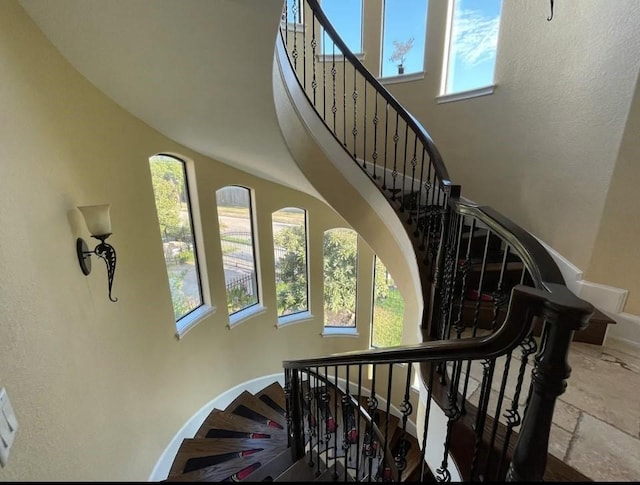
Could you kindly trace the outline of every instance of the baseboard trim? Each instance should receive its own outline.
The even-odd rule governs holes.
[[[627,344],[639,350],[640,350],[640,316],[627,313],[620,313],[611,316],[616,319],[617,325],[609,326],[610,328],[606,336],[607,340],[609,338],[622,341]]]
[[[193,438],[197,431],[211,411],[215,408],[224,409],[241,393],[246,390],[252,393],[256,393],[275,381],[277,381],[284,386],[284,375],[279,373],[254,379],[240,384],[224,392],[205,405],[186,422],[171,440],[158,460],[148,480],[152,482],[162,481],[166,479],[173,463],[173,461],[182,442],[185,439]]]
[[[601,311],[617,321],[617,325],[607,325],[604,343],[610,338],[621,340],[635,347],[640,347],[640,316],[623,312],[628,296],[628,290],[592,282],[583,279],[583,271],[574,265],[549,245],[538,239],[541,244],[545,247],[559,267],[568,288],[581,298],[591,303]]]

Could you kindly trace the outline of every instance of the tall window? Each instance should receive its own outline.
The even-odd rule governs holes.
[[[258,289],[257,268],[255,254],[253,219],[250,190],[244,187],[236,186],[229,186],[219,189],[216,193],[216,197],[225,279],[228,310],[231,315],[258,303]]]
[[[355,231],[349,229],[339,228],[325,231],[324,236],[324,321],[326,327],[356,327],[356,292],[357,270],[357,235]]]
[[[401,345],[402,339],[402,335],[404,311],[404,301],[394,282],[383,263],[376,256],[374,271],[374,293],[373,297],[374,303],[373,312],[371,342],[372,347],[388,347]]]
[[[445,57],[445,64],[442,90],[443,94],[449,94],[467,91],[489,86],[493,84],[502,0],[450,0],[450,21],[448,33],[449,40]]]
[[[426,34],[427,0],[384,0],[384,9],[383,38],[382,52],[381,75],[385,77],[424,71],[424,58]]]
[[[197,261],[197,253],[195,245],[187,179],[185,169],[185,162],[172,156],[164,155],[154,155],[149,160],[157,213],[163,245],[164,254],[176,322],[203,304],[202,293]]]
[[[353,53],[362,53],[362,8],[363,0],[321,0],[321,8],[341,38]],[[323,35],[323,54],[330,55],[333,53],[333,43],[328,35]],[[341,53],[336,46],[335,51],[336,54]]]
[[[308,311],[307,247],[306,210],[290,207],[276,211],[272,215],[272,226],[274,238],[274,253],[278,317]]]
[[[282,19],[287,21],[287,23],[297,23],[299,24],[303,22],[302,18],[304,9],[304,4],[302,0],[286,0],[286,6],[283,10]]]

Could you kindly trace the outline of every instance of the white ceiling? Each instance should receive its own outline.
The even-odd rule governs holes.
[[[122,107],[160,132],[193,150],[267,179],[276,181],[318,196],[291,157],[281,135],[273,102],[272,79],[274,52],[283,0],[20,0],[21,4],[47,37],[79,72]]]

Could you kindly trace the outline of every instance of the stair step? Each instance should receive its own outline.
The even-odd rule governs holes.
[[[214,409],[205,420],[193,438],[206,438],[211,430],[225,430],[249,433],[257,433],[269,435],[270,439],[285,441],[287,440],[286,431],[258,423],[256,421],[222,410]]]
[[[286,418],[248,391],[244,391],[229,405],[224,410],[269,426],[282,430],[286,429]]]
[[[275,442],[270,440],[260,439],[208,438],[210,439],[187,439],[183,440],[169,473],[169,478],[199,470],[216,466],[224,469],[229,468],[224,464],[239,457],[245,458],[266,450],[276,450],[275,454],[279,453],[283,446],[282,442]]]
[[[307,482],[314,481],[316,477],[317,464],[318,460],[318,455],[316,451],[312,451],[313,461],[314,465],[312,467],[309,463],[310,458],[308,453],[301,459],[292,464],[292,465],[277,476],[274,480],[278,482]],[[323,464],[321,468],[325,468]]]
[[[259,399],[277,411],[280,415],[285,416],[286,414],[286,403],[284,391],[280,383],[276,381],[255,394]]]

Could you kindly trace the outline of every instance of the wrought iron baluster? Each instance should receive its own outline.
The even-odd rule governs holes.
[[[392,175],[392,183],[391,196],[390,200],[395,202],[396,198],[396,181],[398,173],[397,168],[397,156],[399,136],[398,133],[399,115],[396,110],[395,130],[393,135],[394,157]]]
[[[377,364],[372,364],[372,380],[370,397],[367,401],[367,406],[370,417],[372,421],[368,424],[370,428],[369,433],[369,439],[367,444],[365,447],[365,452],[368,459],[368,481],[372,481],[373,465],[373,456],[375,452],[376,444],[376,439],[375,434],[373,431],[373,425],[378,406],[378,400],[376,396],[375,386],[376,382]]]
[[[401,177],[402,175],[401,203],[399,212],[402,213],[405,208],[406,199],[405,201],[406,193],[405,186],[407,173],[406,172],[407,157],[408,137],[408,124],[405,120],[404,148],[403,165],[402,172]]]
[[[399,441],[398,450],[394,458],[398,474],[397,480],[398,482],[402,481],[402,472],[406,469],[407,463],[406,456],[408,452],[406,437],[406,428],[409,417],[412,413],[413,409],[410,399],[410,392],[412,372],[412,367],[411,363],[407,363],[407,376],[405,386],[405,391],[404,398],[399,408],[402,414],[402,427]]]
[[[332,67],[331,72],[333,84],[333,102],[331,110],[333,115],[333,131],[334,135],[337,135],[336,130],[336,115],[337,111],[336,98],[336,75],[337,73],[335,65],[335,45],[336,44],[332,43]]]
[[[337,444],[338,440],[337,424],[338,412],[338,395],[339,391],[338,378],[338,368],[337,364],[334,368],[334,386],[333,393],[334,397],[333,401],[334,401],[333,427],[333,431],[334,457],[334,470],[332,475],[335,482],[338,478],[337,468],[338,458]]]
[[[502,477],[505,470],[503,468],[506,463],[509,444],[514,428],[521,424],[521,416],[519,410],[519,401],[529,356],[537,351],[537,344],[531,332],[523,341],[520,345],[521,351],[521,363],[519,368],[516,386],[510,407],[505,413],[505,417],[507,421],[507,429],[505,434],[503,446],[502,450],[496,471],[496,477]]]
[[[316,28],[316,21],[315,12],[313,12],[312,19],[312,38],[310,43],[312,50],[312,81],[313,103],[314,107],[318,106],[317,105],[316,98],[316,93],[318,84],[316,70],[316,50],[317,46],[316,33],[315,26]]]
[[[412,171],[410,183],[409,212],[409,216],[407,222],[409,225],[413,225],[413,220],[414,210],[416,213],[419,211],[420,203],[420,193],[418,189],[417,193],[414,189],[415,174],[417,163],[417,134],[414,133],[414,139],[413,156],[411,161]],[[404,181],[403,186],[404,188]]]
[[[387,100],[385,110],[385,123],[384,146],[384,159],[383,180],[382,189],[385,190],[387,189],[386,181],[387,179],[388,155],[388,145],[389,139],[388,135],[389,113],[389,104]]]
[[[367,148],[366,142],[367,136],[367,88],[368,84],[366,80],[364,80],[364,98],[363,129],[363,168],[366,168]],[[369,173],[369,171],[366,172]]]
[[[426,464],[425,457],[427,446],[428,430],[429,426],[431,403],[432,392],[434,380],[435,367],[433,363],[428,366],[430,367],[428,384],[424,419],[424,427],[422,439],[421,456],[420,464],[421,462],[420,482],[424,482],[425,478],[424,476]]]
[[[462,314],[463,314],[463,309],[466,291],[467,290],[466,286],[467,278],[473,267],[471,260],[471,251],[472,243],[475,231],[476,220],[472,218],[472,220],[469,232],[469,236],[464,262],[458,262],[460,271],[462,275],[461,287],[457,319],[454,325],[456,332],[456,338],[460,339],[465,326]]]
[[[361,415],[360,411],[362,390],[362,368],[363,364],[358,364],[358,376],[357,399],[357,403],[358,403],[355,414],[357,430],[356,449],[356,461],[355,466],[356,474],[356,481],[358,481],[358,475],[360,468],[360,458],[361,450],[360,446],[361,426]]]
[[[376,91],[375,96],[375,108],[373,121],[374,129],[374,141],[372,157],[373,165],[373,176],[374,180],[378,178],[376,171],[377,167],[378,152],[377,151],[377,138],[379,118],[378,113],[378,94]]]
[[[292,7],[292,13],[294,17],[294,26],[293,33],[294,31],[293,44],[293,49],[291,55],[294,61],[294,69],[297,75],[297,60],[298,56],[297,41],[297,17],[296,13],[297,9],[297,2],[294,1]]]
[[[421,215],[424,217],[421,212],[426,209],[426,201],[428,197],[428,191],[427,193],[427,197],[422,196],[424,169],[425,157],[425,153],[424,146],[422,146],[421,164],[420,171],[420,176],[418,185],[417,190],[418,203],[415,224],[416,222],[416,226],[412,236],[419,237],[420,233],[421,223]],[[425,199],[425,204],[423,209],[422,202],[423,198]]]
[[[357,71],[354,64],[354,77],[352,98],[353,100],[353,116],[354,116],[352,133],[353,137],[353,157],[357,162],[357,137],[358,133],[357,124],[357,104],[358,94],[356,82],[357,80]],[[346,117],[345,119],[345,126],[346,124]],[[346,136],[345,138],[345,144],[346,142]]]

